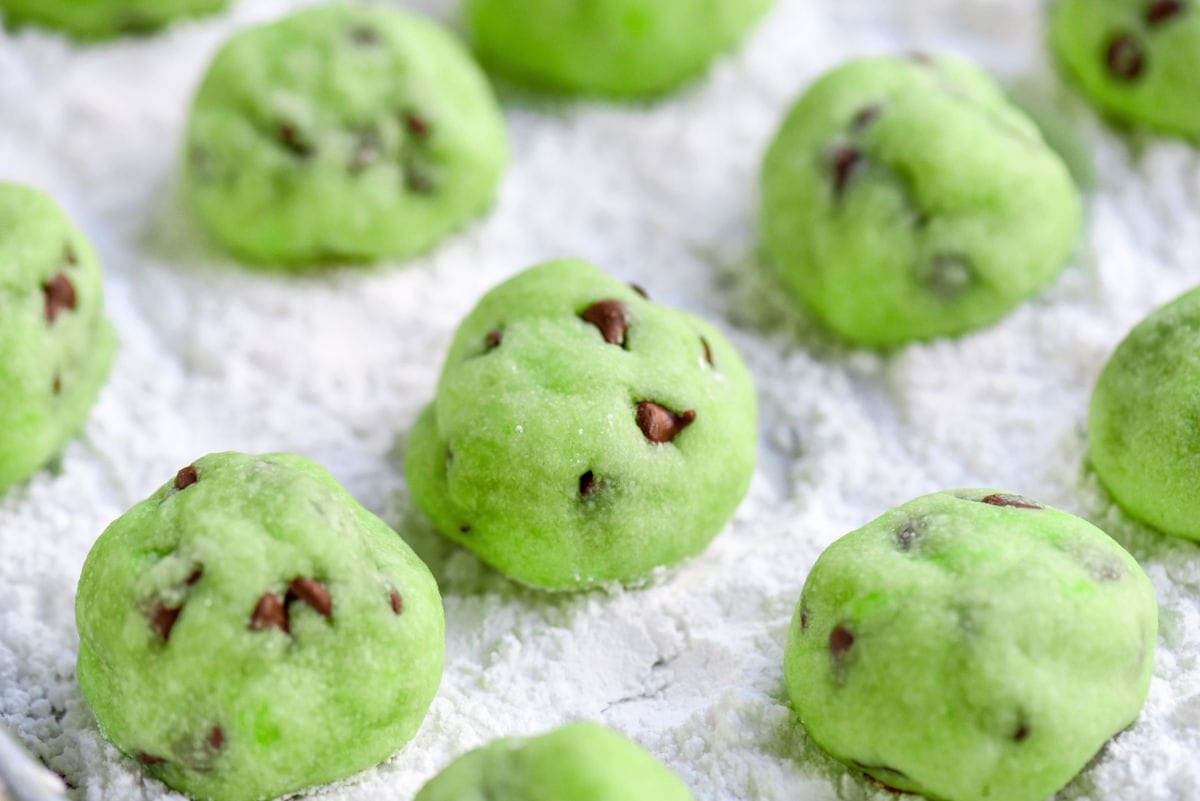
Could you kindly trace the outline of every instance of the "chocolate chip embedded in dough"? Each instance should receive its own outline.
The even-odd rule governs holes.
[[[399,615],[403,612],[403,601],[402,596],[398,591],[394,590],[389,593],[390,604],[394,614]]]
[[[181,607],[169,607],[161,602],[155,602],[147,609],[147,615],[152,630],[164,641],[168,640],[172,630],[176,623],[181,611]]]
[[[620,346],[624,345],[627,328],[626,312],[623,304],[615,300],[601,300],[590,305],[580,314],[581,318],[597,328],[607,343]]]
[[[327,619],[331,617],[332,609],[332,599],[326,587],[320,582],[314,579],[303,577],[298,577],[289,584],[287,601],[294,598],[304,602]]]
[[[1144,15],[1147,25],[1153,27],[1169,21],[1184,12],[1186,8],[1182,0],[1156,0],[1147,7]]]
[[[833,178],[833,185],[835,196],[840,197],[844,192],[849,182],[864,160],[862,152],[853,146],[843,145],[838,147],[829,155],[828,162]]]
[[[289,622],[286,607],[276,594],[268,592],[262,595],[252,612],[249,626],[251,630],[260,631],[277,628],[286,633],[289,629]]]
[[[657,403],[643,400],[636,405],[636,422],[646,438],[653,443],[660,444],[670,442],[685,428],[696,420],[696,411],[688,410],[678,414]]]
[[[830,653],[835,659],[839,659],[850,650],[855,640],[854,636],[848,628],[840,624],[831,631],[828,645]]]
[[[1007,493],[996,493],[985,497],[980,502],[995,506],[1039,510],[1044,508],[1041,504],[1018,495]]]
[[[579,481],[579,492],[582,497],[587,497],[593,492],[595,485],[595,480],[593,471],[589,470],[580,476]]]
[[[77,305],[77,295],[73,284],[64,273],[58,273],[42,285],[45,303],[45,316],[48,324],[52,324],[63,310],[74,310]]]
[[[174,486],[176,490],[182,490],[198,482],[198,475],[194,466],[190,465],[179,470],[174,481]]]
[[[1113,36],[1105,50],[1105,59],[1109,72],[1117,79],[1124,82],[1133,82],[1145,71],[1146,57],[1141,45],[1130,33],[1121,33]]]

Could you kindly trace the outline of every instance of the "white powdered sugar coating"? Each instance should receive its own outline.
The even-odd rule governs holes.
[[[552,101],[505,91],[514,160],[494,210],[431,254],[402,267],[338,270],[301,278],[244,272],[211,248],[176,197],[180,140],[191,93],[213,51],[233,30],[304,4],[293,0],[244,0],[223,17],[184,24],[154,38],[78,49],[47,33],[0,34],[0,177],[30,182],[54,194],[93,239],[105,266],[107,307],[123,341],[113,374],[85,429],[56,466],[0,497],[0,723],[72,786],[72,799],[138,801],[176,797],[103,740],[75,682],[74,588],[92,541],[110,521],[203,453],[227,449],[298,452],[322,463],[363,503],[393,525],[430,565],[444,592],[448,645],[445,679],[419,736],[387,763],[313,795],[336,801],[405,801],[452,757],[495,736],[534,733],[581,717],[613,725],[670,764],[702,801],[811,801],[891,798],[884,790],[831,761],[807,738],[787,703],[781,666],[787,626],[807,572],[824,546],[893,506],[938,488],[990,486],[1017,492],[1090,518],[1132,551],[1153,579],[1163,619],[1147,708],[1059,797],[1076,801],[1172,801],[1200,795],[1200,548],[1133,523],[1114,509],[1085,465],[1086,409],[1092,383],[1114,345],[1145,313],[1189,287],[1200,273],[1200,157],[1184,143],[1115,133],[1060,85],[1044,50],[1041,0],[781,0],[740,52],[722,60],[704,81],[647,106]],[[405,433],[431,394],[455,325],[487,288],[539,260],[579,256],[646,288],[655,300],[696,311],[724,329],[752,367],[761,397],[761,459],[750,493],[733,520],[704,554],[641,590],[548,595],[518,588],[435,535],[413,507],[401,475]],[[881,355],[840,346],[786,304],[763,275],[757,235],[757,167],[782,113],[806,84],[832,64],[862,52],[963,51],[1007,81],[1031,86],[1093,149],[1097,175],[1079,253],[1055,284],[988,331]],[[407,4],[459,25],[450,0]]]

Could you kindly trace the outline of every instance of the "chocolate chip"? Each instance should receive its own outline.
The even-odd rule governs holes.
[[[298,577],[290,583],[288,591],[288,600],[294,597],[304,602],[325,618],[331,618],[332,602],[329,592],[322,583],[314,579],[302,577]]]
[[[630,283],[629,285],[631,289],[644,299],[649,300],[649,296],[645,289],[639,285],[635,283]]]
[[[500,345],[502,340],[502,332],[499,330],[492,330],[485,336],[485,344],[488,350],[494,349]]]
[[[430,127],[427,121],[421,117],[411,112],[404,115],[404,120],[406,129],[415,136],[423,138],[429,135],[430,131]]]
[[[391,607],[395,615],[400,615],[403,610],[403,600],[401,595],[398,591],[392,590],[389,596]]]
[[[149,607],[147,614],[152,629],[164,642],[168,639],[181,611],[180,607],[169,608],[160,602],[156,602]]]
[[[427,195],[432,194],[435,188],[435,182],[430,170],[416,164],[407,164],[404,169],[405,185],[411,191],[417,194]]]
[[[923,280],[926,285],[935,295],[946,300],[954,300],[962,296],[971,285],[974,279],[974,271],[970,258],[962,253],[943,252],[934,255],[928,264]]]
[[[833,175],[833,185],[835,196],[841,196],[854,173],[863,161],[863,154],[857,149],[848,145],[843,145],[836,148],[829,156],[828,162]]]
[[[1017,742],[1024,741],[1029,736],[1030,732],[1029,726],[1025,721],[1021,721],[1012,736],[1012,739]]]
[[[870,126],[878,117],[882,111],[882,107],[877,104],[872,104],[864,107],[856,113],[851,123],[851,127],[856,131],[861,131]]]
[[[379,135],[374,131],[363,131],[358,134],[350,166],[353,171],[358,172],[364,170],[381,160],[383,153],[383,147]]]
[[[855,638],[851,632],[843,625],[838,625],[831,632],[829,639],[829,649],[832,656],[836,659],[841,657],[852,647]]]
[[[801,627],[802,631],[806,631],[808,623],[808,618],[807,611],[802,609],[800,619]]]
[[[155,765],[163,763],[167,761],[164,757],[157,756],[146,752],[138,752],[137,757],[138,761],[147,766]]]
[[[182,490],[194,484],[198,481],[198,477],[197,472],[194,466],[190,465],[179,470],[175,478],[174,485],[176,490]]]
[[[199,581],[203,574],[203,570],[200,568],[196,568],[185,580],[185,584],[188,586],[192,586]]]
[[[289,622],[286,608],[277,595],[270,593],[265,593],[258,601],[252,613],[250,621],[250,629],[256,631],[266,630],[272,628],[277,628],[285,632],[289,632]]]
[[[1156,0],[1147,7],[1145,14],[1145,20],[1148,25],[1154,26],[1164,23],[1181,14],[1185,11],[1185,4],[1180,0]]]
[[[459,528],[460,533],[465,534],[469,534],[471,531],[471,525],[461,525]]]
[[[593,471],[589,470],[580,476],[579,481],[579,492],[581,496],[586,497],[590,495],[594,489],[595,481]]]
[[[57,395],[61,394],[62,386],[62,380],[60,374],[55,374],[52,383],[52,388],[53,394]]]
[[[669,442],[685,428],[696,420],[696,411],[688,410],[681,414],[677,414],[656,403],[648,401],[642,401],[637,404],[636,413],[636,422],[646,438],[651,442],[660,444]]]
[[[984,498],[980,501],[983,503],[996,506],[1038,510],[1045,508],[1040,504],[1018,495],[1003,493],[995,493]]]
[[[67,243],[64,247],[64,252],[63,256],[64,260],[67,264],[72,266],[77,264],[77,256],[71,244]]]
[[[357,25],[349,31],[350,38],[355,44],[368,47],[378,45],[381,41],[379,34],[374,28],[366,25]]]
[[[313,147],[302,139],[296,127],[288,123],[280,123],[277,131],[279,139],[287,150],[299,159],[306,159],[312,155]]]
[[[220,726],[213,726],[208,737],[208,744],[215,750],[220,750],[223,745],[225,737],[223,730]]]
[[[1146,59],[1141,47],[1133,36],[1127,33],[1120,33],[1113,36],[1105,51],[1105,59],[1110,73],[1119,80],[1127,82],[1137,79],[1144,70]]]
[[[42,285],[45,301],[45,315],[48,323],[52,324],[62,310],[67,309],[72,310],[76,308],[77,298],[74,286],[68,277],[62,273],[58,273]]]
[[[714,366],[713,356],[709,342],[702,336],[700,339],[703,347],[705,360],[710,366]]]
[[[896,534],[896,541],[900,550],[907,551],[911,549],[913,542],[917,539],[918,533],[914,524],[910,521],[902,525]]]
[[[627,328],[627,323],[624,305],[620,302],[615,300],[600,300],[587,307],[580,315],[582,319],[596,327],[600,332],[607,343],[620,346],[624,345]]]

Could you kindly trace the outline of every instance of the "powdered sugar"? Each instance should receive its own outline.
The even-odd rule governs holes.
[[[1084,466],[1086,408],[1091,384],[1114,345],[1145,312],[1192,285],[1200,257],[1200,158],[1180,142],[1121,139],[1060,87],[1043,54],[1040,0],[781,0],[741,53],[721,62],[707,80],[653,106],[552,102],[511,91],[504,95],[514,162],[493,212],[429,256],[402,268],[341,270],[300,279],[237,270],[211,247],[174,197],[179,141],[190,93],[214,48],[235,28],[303,4],[294,0],[244,0],[226,17],[184,25],[155,38],[79,50],[43,32],[0,36],[0,175],[38,185],[56,195],[97,243],[105,266],[108,308],[124,343],[112,377],[82,436],[52,469],[0,498],[0,720],[72,786],[75,799],[140,801],[174,797],[101,739],[74,681],[73,591],[86,550],[108,522],[203,452],[290,450],[318,459],[365,504],[393,524],[431,566],[444,592],[449,638],[445,679],[420,735],[392,760],[318,796],[341,801],[408,801],[422,782],[458,753],[496,736],[536,732],[579,717],[612,724],[670,763],[703,801],[883,799],[885,792],[839,767],[808,740],[786,703],[781,664],[787,624],[809,568],[824,545],[883,511],[920,493],[956,486],[1000,486],[1089,517],[1131,549],[1154,580],[1162,608],[1162,630],[1149,702],[1137,725],[1114,740],[1061,798],[1128,801],[1200,798],[1200,556],[1195,545],[1153,534],[1114,511]],[[486,288],[538,260],[566,255],[584,257],[646,288],[655,300],[696,310],[729,332],[757,377],[762,409],[760,465],[749,495],[731,524],[705,554],[642,590],[552,597],[516,587],[438,537],[411,507],[400,469],[405,433],[430,397],[453,328]],[[783,110],[806,83],[827,67],[858,52],[961,49],[1003,77],[1035,85],[1093,148],[1098,182],[1079,255],[1055,285],[994,328],[963,338],[879,355],[840,347],[783,302],[758,268],[755,171]],[[450,19],[451,0],[426,0],[408,5]]]

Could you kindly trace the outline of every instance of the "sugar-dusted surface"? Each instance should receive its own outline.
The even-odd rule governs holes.
[[[187,25],[150,40],[77,50],[46,34],[0,35],[0,175],[34,183],[55,194],[94,239],[106,265],[109,308],[124,345],[83,438],[68,447],[59,466],[0,498],[0,721],[74,786],[75,799],[145,801],[170,795],[101,740],[73,679],[75,580],[90,544],[109,521],[202,452],[291,450],[323,462],[362,502],[400,529],[434,569],[445,595],[449,643],[445,680],[421,733],[399,756],[318,797],[343,801],[408,801],[423,781],[457,753],[494,736],[534,732],[579,717],[610,723],[667,761],[704,801],[815,801],[888,797],[818,753],[784,701],[782,655],[788,620],[808,569],[825,544],[895,504],[945,486],[1001,486],[1088,517],[1129,547],[1153,579],[1163,612],[1155,678],[1146,711],[1060,797],[1074,801],[1163,801],[1200,797],[1200,549],[1143,529],[1115,512],[1083,465],[1086,406],[1091,384],[1115,342],[1148,310],[1194,284],[1200,257],[1200,157],[1183,143],[1120,137],[1061,91],[1043,56],[1040,1],[1032,0],[781,0],[741,54],[721,63],[705,82],[650,108],[554,102],[505,95],[515,160],[494,213],[431,255],[402,268],[345,270],[299,280],[241,272],[205,244],[175,198],[177,152],[188,98],[213,48],[236,27],[278,15],[299,1],[242,1],[228,17]],[[399,469],[405,433],[429,397],[454,326],[486,288],[537,260],[581,256],[647,288],[653,298],[703,314],[726,330],[757,376],[762,406],[760,465],[746,503],[707,552],[651,588],[633,592],[546,596],[516,588],[431,532],[413,511]],[[1035,85],[1095,149],[1097,179],[1079,255],[1055,285],[996,327],[958,341],[910,347],[886,356],[842,349],[780,303],[756,266],[757,161],[789,101],[821,70],[854,53],[944,48],[964,51],[1008,80]],[[451,1],[425,0],[410,5],[449,18]]]

